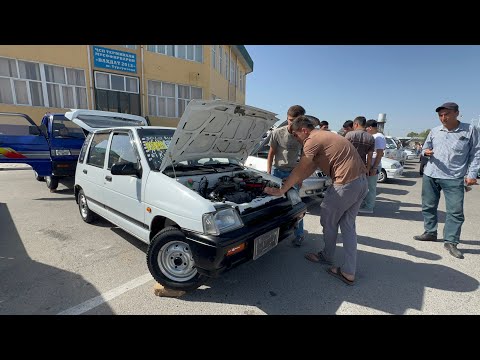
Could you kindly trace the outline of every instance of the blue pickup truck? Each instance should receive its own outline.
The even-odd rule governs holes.
[[[48,189],[56,190],[60,178],[74,176],[79,153],[85,139],[85,133],[81,128],[69,120],[61,113],[48,113],[43,117],[39,127],[27,114],[2,112],[0,116],[0,163],[24,163],[32,166],[37,180],[46,182]]]

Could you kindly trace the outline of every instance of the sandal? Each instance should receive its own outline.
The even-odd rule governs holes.
[[[306,253],[305,256],[306,259],[312,262],[318,263],[331,265],[333,264],[332,262],[327,260],[323,254],[322,252],[315,253],[309,252],[311,253]]]
[[[350,280],[345,277],[341,271],[341,269],[340,267],[336,267],[336,268],[330,268],[326,269],[327,273],[328,273],[338,279],[350,286],[354,285],[355,281],[354,280]],[[334,269],[336,270],[336,272],[332,271]]]

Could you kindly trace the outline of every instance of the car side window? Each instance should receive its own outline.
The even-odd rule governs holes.
[[[86,139],[83,144],[80,152],[78,161],[79,163],[83,163],[85,157],[86,151],[88,147],[90,140],[92,137],[92,133],[89,133]]]
[[[86,163],[97,167],[103,168],[106,152],[108,142],[109,134],[101,133],[103,134],[95,134],[92,140],[91,144]]]
[[[115,133],[112,138],[109,154],[108,169],[111,169],[112,165],[116,163],[123,163],[121,164],[131,163],[135,165],[137,164],[137,158],[132,143],[131,143],[129,134],[125,133]]]

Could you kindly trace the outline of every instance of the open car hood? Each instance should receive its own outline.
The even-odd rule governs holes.
[[[168,165],[175,164],[182,161],[201,158],[226,158],[235,159],[242,162],[250,155],[253,149],[272,125],[279,120],[274,113],[253,107],[219,100],[191,100],[187,106],[181,118],[159,170],[164,170]]]
[[[129,126],[148,126],[147,120],[140,116],[120,113],[95,110],[73,109],[70,111],[65,113],[65,117],[89,132],[104,128],[111,128]]]

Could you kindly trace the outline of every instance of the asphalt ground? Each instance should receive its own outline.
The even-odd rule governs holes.
[[[452,257],[443,247],[443,242],[417,242],[412,237],[423,232],[423,220],[421,212],[421,179],[418,175],[418,162],[407,162],[403,178],[379,185],[375,213],[357,216],[358,248],[358,270],[355,286],[348,286],[326,273],[325,266],[304,260],[305,252],[323,248],[322,232],[319,222],[319,201],[310,202],[305,221],[306,239],[301,248],[295,248],[285,241],[260,258],[235,268],[194,291],[177,298],[155,296],[153,290],[155,282],[148,271],[145,256],[148,246],[103,219],[91,226],[81,220],[73,195],[72,182],[60,183],[57,193],[50,193],[44,183],[35,181],[32,169],[22,165],[12,166],[0,165],[0,314],[183,314],[282,314],[480,314],[479,268],[480,240],[480,185],[465,195],[465,218],[459,248],[466,254],[463,260]],[[442,234],[446,206],[442,197],[439,207],[439,234]],[[343,253],[340,234],[336,262],[341,264]]]

